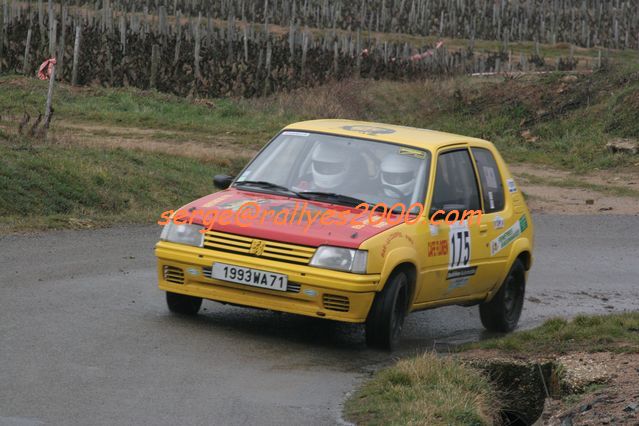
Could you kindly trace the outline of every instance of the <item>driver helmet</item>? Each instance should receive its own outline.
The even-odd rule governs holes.
[[[344,147],[338,144],[329,142],[330,143],[321,143],[316,146],[312,154],[312,174],[315,185],[321,188],[335,188],[343,184],[348,171],[349,161],[349,157],[344,151]]]
[[[381,182],[385,185],[395,188],[397,192],[385,188],[384,191],[387,196],[396,197],[400,193],[406,196],[412,193],[416,179],[416,173],[419,162],[413,157],[405,155],[393,154],[383,159],[381,166]]]

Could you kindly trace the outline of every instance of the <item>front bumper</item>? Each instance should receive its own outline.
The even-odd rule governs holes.
[[[159,288],[163,290],[227,303],[347,322],[360,323],[365,321],[376,293],[379,289],[380,274],[360,275],[277,261],[217,251],[161,241],[156,244],[155,253],[158,259],[158,267]],[[212,267],[215,261],[287,275],[289,282],[296,290],[299,284],[299,291],[279,291],[265,289],[213,279],[207,276],[207,269]],[[165,267],[177,272],[172,275],[165,278]],[[180,277],[179,270],[183,271]]]

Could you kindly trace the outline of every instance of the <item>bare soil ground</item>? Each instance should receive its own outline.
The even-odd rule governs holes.
[[[156,152],[199,159],[226,166],[233,159],[241,158],[247,161],[259,150],[259,146],[248,146],[238,143],[234,136],[217,135],[213,136],[196,132],[166,131],[158,129],[144,129],[133,127],[118,127],[86,123],[65,122],[59,124],[54,134],[58,143],[70,143],[84,146],[131,149],[150,152]]]
[[[602,353],[574,353],[559,357],[556,361],[565,367],[565,379],[579,389],[593,389],[575,397],[569,397],[561,399],[548,399],[544,412],[539,420],[539,424],[550,425],[604,425],[608,424],[623,425],[639,425],[639,354],[619,354],[604,352]]]
[[[527,196],[527,203],[533,212],[542,213],[569,214],[614,214],[639,215],[639,168],[635,167],[631,169],[610,171],[593,171],[587,174],[576,175],[572,173],[542,166],[521,163],[510,165],[510,169],[522,190]]]
[[[536,421],[535,425],[563,426],[568,425],[639,425],[639,353],[598,352],[594,353],[578,352],[571,352],[567,354],[549,354],[542,356],[527,356],[519,354],[510,354],[495,350],[476,349],[461,353],[460,358],[473,364],[480,360],[499,363],[536,364],[555,363],[559,372],[559,382],[552,383],[552,379],[544,384],[551,396],[546,399],[541,417]]]

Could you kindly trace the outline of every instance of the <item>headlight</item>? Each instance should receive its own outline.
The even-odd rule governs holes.
[[[203,246],[203,240],[204,234],[199,232],[201,230],[205,228],[203,226],[191,224],[176,224],[172,221],[164,226],[160,238],[161,240],[171,242],[201,247]]]
[[[316,251],[309,265],[324,268],[363,274],[366,273],[367,255],[367,251],[327,246],[321,246]]]

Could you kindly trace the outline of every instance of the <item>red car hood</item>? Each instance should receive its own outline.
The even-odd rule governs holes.
[[[356,248],[365,240],[396,225],[390,225],[379,216],[374,219],[375,225],[369,224],[368,213],[362,214],[362,210],[328,203],[311,201],[283,196],[243,191],[232,188],[203,197],[188,204],[180,209],[182,216],[187,215],[186,219],[182,217],[179,221],[187,221],[192,217],[192,223],[200,224],[212,230],[262,239],[309,246],[331,245],[352,248]],[[335,216],[325,218],[324,224],[320,223],[320,219],[326,210],[334,210]],[[229,211],[226,218],[220,217],[220,212]],[[218,215],[213,223],[212,219],[214,215]],[[273,211],[268,216],[265,211]]]

